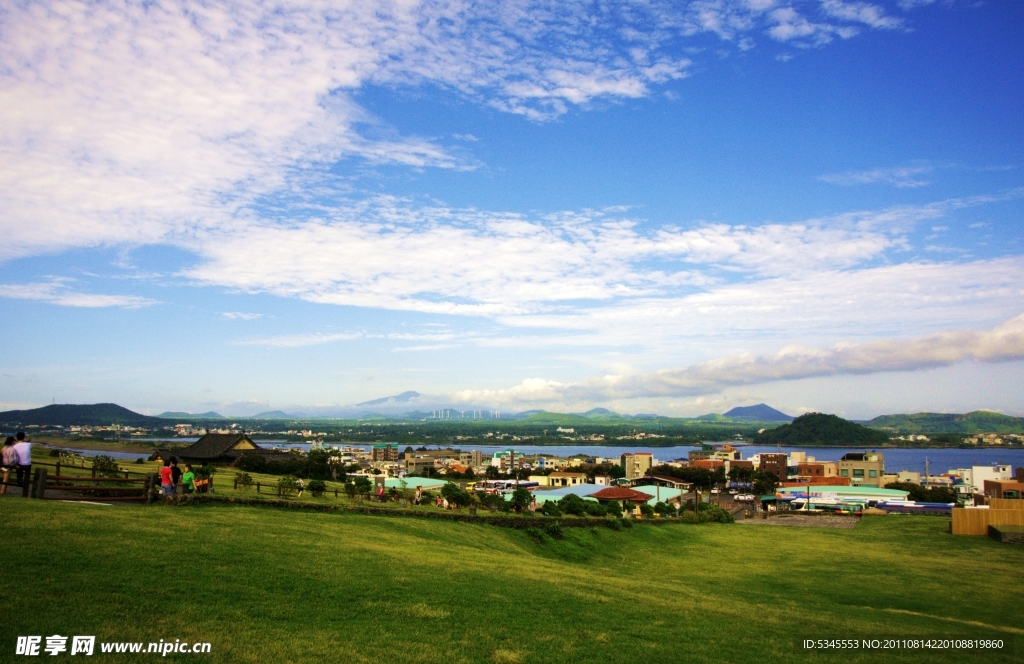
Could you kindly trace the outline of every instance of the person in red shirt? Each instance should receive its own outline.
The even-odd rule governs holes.
[[[161,487],[161,491],[163,495],[174,495],[173,473],[168,459],[163,460],[163,468],[160,469]]]

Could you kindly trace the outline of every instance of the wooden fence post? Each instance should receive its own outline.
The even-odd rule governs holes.
[[[35,489],[34,494],[32,497],[40,499],[44,498],[47,476],[47,471],[44,467],[36,471],[35,482]]]
[[[261,493],[260,488],[261,486],[260,482],[257,482],[256,485],[256,490],[257,494],[259,494]]]
[[[56,471],[55,469],[55,474],[56,476],[60,476],[61,464],[59,460],[59,458],[55,465]]]

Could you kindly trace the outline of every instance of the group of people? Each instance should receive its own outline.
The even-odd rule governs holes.
[[[19,431],[14,437],[7,437],[2,448],[2,464],[3,482],[0,488],[0,495],[5,495],[9,484],[11,471],[15,472],[16,486],[25,486],[26,482],[30,481],[31,471],[31,442],[23,431]]]
[[[196,478],[191,464],[186,463],[184,473],[178,466],[179,460],[175,457],[171,457],[163,461],[163,466],[160,470],[161,490],[162,495],[168,496],[177,494],[177,487],[180,482],[185,493],[191,493],[195,491],[195,486]]]

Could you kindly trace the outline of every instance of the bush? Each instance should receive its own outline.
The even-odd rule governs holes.
[[[583,499],[576,495],[570,493],[559,500],[559,509],[566,514],[577,516],[584,516],[587,510],[586,503]]]
[[[680,516],[680,521],[691,524],[698,523],[700,520],[698,514],[692,511],[683,511]]]
[[[198,478],[205,479],[209,479],[217,472],[217,468],[211,465],[206,464],[200,467],[194,471],[194,475]]]
[[[620,518],[622,517],[622,512],[621,505],[616,501],[609,501],[605,506],[606,511],[608,515]]]
[[[441,490],[441,494],[453,507],[466,507],[472,503],[472,498],[468,492],[462,489],[456,484],[449,482],[444,485]]]
[[[556,501],[552,500],[548,500],[543,503],[541,507],[541,511],[545,516],[558,517],[562,516],[562,513]]]
[[[632,528],[633,524],[632,520],[625,518],[619,520],[623,528]]]
[[[284,476],[280,478],[277,484],[279,495],[283,497],[289,497],[298,490],[298,482],[296,477],[288,475],[290,476]]]
[[[650,505],[646,503],[642,503],[640,506],[640,511],[643,516],[648,518],[653,517],[655,513],[655,509]]]
[[[140,457],[139,459],[138,457],[134,463],[139,464],[143,464],[145,463],[145,459]]]
[[[524,530],[529,536],[537,542],[540,543],[544,540],[544,532],[540,528],[534,527],[529,527]]]
[[[598,517],[603,517],[607,515],[607,511],[605,507],[598,503],[588,502],[585,507],[587,515]]]
[[[116,478],[123,477],[123,473],[120,469],[117,461],[109,456],[99,455],[93,458],[93,463],[92,467],[95,472],[97,477]]]
[[[704,518],[705,521],[724,523],[734,523],[734,518],[731,513],[717,505],[712,505],[708,504],[708,507],[702,511],[700,516]]]
[[[511,497],[511,505],[517,512],[521,512],[527,508],[533,499],[532,493],[527,489],[520,487],[514,491]]]
[[[253,485],[253,480],[249,474],[245,472],[236,472],[235,477],[235,482],[239,488],[247,489]]]
[[[562,539],[564,536],[563,530],[559,522],[553,522],[545,526],[544,531],[550,536],[555,539]]]
[[[322,497],[326,490],[326,484],[323,480],[316,479],[309,481],[308,488],[311,494],[315,497]]]
[[[611,519],[608,523],[609,528],[615,531],[620,531],[622,528],[622,524],[620,519]]]

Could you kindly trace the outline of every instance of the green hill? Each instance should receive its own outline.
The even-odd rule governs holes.
[[[884,415],[865,422],[866,426],[901,433],[935,434],[1010,433],[1024,433],[1024,418],[1008,416],[992,411],[981,410],[962,414],[926,413]]]
[[[754,444],[761,445],[806,446],[830,446],[861,447],[889,444],[889,437],[887,433],[851,422],[834,415],[819,413],[809,413],[795,419],[792,423],[764,431],[755,437]]]
[[[204,413],[195,413],[195,414],[182,411],[168,411],[160,414],[156,417],[164,418],[179,419],[225,419],[224,416],[213,411],[209,411]]]
[[[166,425],[167,421],[160,418],[141,415],[114,403],[88,404],[55,404],[33,409],[0,412],[0,423],[13,426],[42,425],[56,425],[63,426],[76,425],[99,426],[114,424],[154,428]]]

